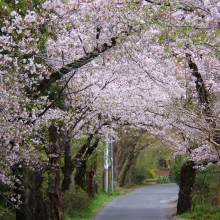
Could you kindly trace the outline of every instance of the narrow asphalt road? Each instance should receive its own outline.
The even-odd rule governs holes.
[[[178,186],[175,184],[158,184],[160,185],[155,185],[137,188],[131,192],[125,195],[117,197],[111,200],[106,206],[101,209],[98,213],[92,220],[166,220],[172,214],[169,210],[176,206],[175,202],[178,197]]]

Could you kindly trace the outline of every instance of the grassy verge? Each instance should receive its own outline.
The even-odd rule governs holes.
[[[15,220],[16,219],[15,215],[16,214],[12,212],[7,209],[2,207],[1,205],[0,208],[0,219],[3,220]]]
[[[88,220],[92,218],[97,212],[101,207],[102,207],[109,201],[113,198],[117,196],[126,194],[129,190],[118,188],[114,191],[116,192],[112,192],[104,193],[100,188],[98,195],[97,193],[93,199],[91,199],[91,200],[88,206],[88,207],[76,211],[74,218],[73,216],[72,218],[66,215],[65,216],[65,220]]]
[[[187,212],[177,217],[182,218],[189,219],[204,220],[208,220],[206,219],[213,220],[219,220],[220,218],[220,207],[210,207],[207,209],[206,207],[206,212],[197,211],[191,212]]]
[[[89,201],[89,205],[84,208],[77,210],[73,217],[69,217],[68,215],[64,215],[65,219],[66,220],[88,220],[92,218],[97,212],[100,208],[104,206],[108,201],[117,196],[123,195],[131,191],[131,189],[118,188],[118,186],[115,191],[116,192],[111,192],[105,193],[100,189],[98,194],[96,194],[94,198]],[[1,206],[0,207],[0,220],[14,220],[16,219],[15,215],[16,214]]]

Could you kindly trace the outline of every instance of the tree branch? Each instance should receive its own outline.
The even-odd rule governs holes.
[[[69,82],[75,74],[77,72],[75,71],[69,78],[63,87],[62,90],[61,90],[56,98],[56,99],[53,100],[43,111],[43,113],[42,111],[39,115],[38,113],[37,119],[38,118],[45,114],[54,104],[59,98],[63,92],[64,90],[67,86]],[[36,120],[35,118],[34,122]]]
[[[99,56],[99,55],[113,47],[117,45],[116,44],[117,37],[112,37],[111,39],[111,43],[112,44],[108,45],[105,43],[100,46],[98,47],[100,48],[94,48],[94,51],[90,53],[89,53],[85,56],[68,64],[63,66],[59,69],[55,71],[51,74],[49,79],[45,79],[40,82],[40,83],[36,88],[37,91],[41,93],[42,93],[53,83],[60,79],[65,75],[69,73],[74,70],[78,69],[87,64]]]

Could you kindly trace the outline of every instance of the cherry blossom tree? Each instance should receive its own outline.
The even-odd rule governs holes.
[[[103,137],[110,125],[115,128],[119,125],[125,125],[145,130],[172,143],[175,151],[189,153],[189,158],[195,161],[205,161],[198,155],[205,149],[208,160],[219,159],[213,152],[219,144],[216,138],[218,131],[218,76],[219,62],[218,51],[219,47],[218,4],[214,1],[141,1],[70,1],[66,2],[56,0],[45,2],[34,10],[29,8],[13,10],[5,1],[1,6],[4,14],[0,36],[1,64],[0,70],[1,144],[1,182],[20,188],[25,180],[21,178],[20,171],[23,175],[26,170],[40,174],[35,186],[39,195],[45,170],[49,171],[50,218],[55,219],[62,219],[62,194],[60,186],[61,156],[65,151],[64,179],[68,182],[66,190],[71,182],[70,176],[78,158],[89,156],[97,146],[96,141]],[[71,153],[71,139],[87,137],[88,145],[82,145],[74,157]],[[19,189],[16,196],[26,197]],[[43,210],[39,206],[41,198],[35,209]],[[21,4],[18,0],[14,4]]]

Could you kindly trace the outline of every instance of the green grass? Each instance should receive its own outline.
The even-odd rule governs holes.
[[[200,211],[188,212],[184,213],[177,217],[191,219],[205,220],[209,219],[210,220],[219,220],[220,218],[220,207],[210,207],[206,208],[207,211],[205,213]]]
[[[16,219],[15,214],[7,209],[2,207],[1,205],[0,208],[0,219],[3,220],[15,220]]]
[[[100,188],[99,193],[100,194],[96,194],[94,198],[92,199],[91,200],[88,207],[81,209],[77,211],[74,217],[72,217],[72,218],[66,215],[65,216],[65,220],[88,220],[92,218],[98,211],[101,207],[102,207],[109,201],[113,198],[117,196],[126,194],[129,190],[117,188],[115,192],[112,192],[104,193]]]

